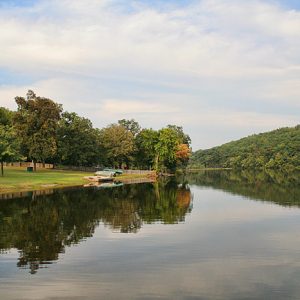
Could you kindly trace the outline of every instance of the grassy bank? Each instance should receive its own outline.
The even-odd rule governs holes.
[[[4,177],[0,177],[0,193],[8,193],[28,191],[38,190],[42,190],[65,187],[72,186],[78,186],[86,184],[88,181],[82,178],[85,176],[93,175],[92,173],[75,171],[51,170],[39,169],[35,172],[27,172],[25,168],[4,167]],[[141,178],[144,176],[137,174],[123,175],[117,178],[124,179],[137,178]]]

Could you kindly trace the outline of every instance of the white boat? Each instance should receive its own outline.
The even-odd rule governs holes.
[[[108,177],[114,177],[116,176],[116,172],[112,171],[107,171],[101,170],[103,171],[99,171],[95,172],[96,177],[97,176]]]
[[[97,176],[87,176],[83,178],[86,179],[90,181],[97,182],[102,182],[113,181],[113,177],[105,176],[101,176],[95,175]]]

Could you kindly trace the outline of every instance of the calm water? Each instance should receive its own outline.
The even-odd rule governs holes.
[[[0,201],[0,299],[211,299],[300,299],[300,175],[237,173],[224,171],[193,174],[186,178],[155,183],[128,185],[111,188],[89,188],[49,191],[44,195],[30,194],[12,200],[8,194]]]

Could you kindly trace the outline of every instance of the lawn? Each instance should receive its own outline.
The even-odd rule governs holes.
[[[27,172],[25,168],[6,167],[4,170],[4,175],[2,178],[0,175],[0,193],[18,192],[25,191],[46,189],[63,187],[81,185],[82,185],[88,182],[82,178],[85,176],[93,175],[91,173],[72,171],[53,170],[47,169],[38,169],[37,172]]]
[[[4,175],[2,178],[0,175],[0,194],[17,192],[21,192],[37,190],[42,190],[65,187],[72,186],[78,186],[83,185],[89,182],[82,177],[93,175],[92,173],[75,171],[52,170],[50,169],[39,169],[35,172],[27,172],[26,168],[12,167],[4,167]],[[117,179],[121,181],[126,181],[132,179],[144,178],[148,176],[138,174],[125,174],[117,177]]]

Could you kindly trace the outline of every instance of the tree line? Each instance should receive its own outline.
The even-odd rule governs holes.
[[[254,135],[216,147],[206,150],[200,150],[193,153],[190,162],[190,168],[224,168],[247,169],[274,169],[288,171],[300,169],[300,124],[299,126],[288,128],[283,128],[264,133]]]
[[[73,112],[64,111],[62,105],[44,97],[37,96],[33,91],[29,90],[26,97],[16,97],[17,111],[12,111],[3,107],[0,108],[0,158],[3,176],[3,163],[20,160],[33,161],[34,165],[38,162],[74,166],[100,166],[126,168],[153,169],[159,171],[174,171],[179,168],[183,168],[187,166],[191,151],[190,148],[191,138],[184,132],[182,127],[175,125],[169,125],[159,130],[155,130],[151,128],[141,128],[138,122],[133,119],[129,120],[124,119],[100,129],[94,127],[91,121]]]

